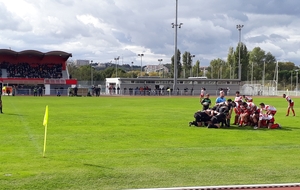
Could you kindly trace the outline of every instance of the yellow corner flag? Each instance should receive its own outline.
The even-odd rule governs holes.
[[[43,123],[43,125],[46,127],[48,123],[48,104],[46,107]]]
[[[47,104],[44,117],[43,124],[45,127],[44,143],[43,156],[44,157],[45,157],[46,143],[47,128],[48,122],[48,106]]]

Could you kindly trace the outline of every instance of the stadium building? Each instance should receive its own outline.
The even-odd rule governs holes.
[[[71,53],[60,51],[52,51],[44,53],[34,50],[27,50],[19,52],[14,51],[9,49],[0,49],[0,83],[3,83],[3,86],[16,91],[16,94],[23,95],[31,95],[34,88],[39,87],[43,87],[43,95],[54,95],[58,93],[67,95],[67,89],[73,85],[77,85],[77,80],[70,78],[68,71],[66,67],[66,63],[69,57],[73,57]]]

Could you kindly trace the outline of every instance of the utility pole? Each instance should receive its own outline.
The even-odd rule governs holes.
[[[241,66],[242,68],[240,60],[241,58],[240,52],[241,44],[241,29],[245,26],[243,25],[238,24],[237,26],[236,24],[236,27],[239,32],[239,45],[238,43],[239,47],[239,79],[241,82],[241,71],[242,69]]]
[[[178,24],[178,0],[176,0],[176,4],[175,19],[175,23],[172,23],[172,28],[175,28],[175,45],[174,62],[174,73],[173,88],[174,93],[177,88],[177,73],[178,75],[177,68],[178,70],[177,65],[177,29],[181,27],[183,23]]]

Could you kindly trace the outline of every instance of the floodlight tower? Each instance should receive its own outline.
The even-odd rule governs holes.
[[[141,57],[141,72],[140,76],[142,76],[142,57],[145,55],[143,54],[139,54],[137,55]]]
[[[177,73],[178,75],[177,68],[177,30],[179,27],[180,29],[183,24],[183,23],[178,24],[178,0],[176,0],[176,4],[175,19],[175,23],[171,23],[173,29],[174,27],[175,29],[175,45],[174,62],[174,75],[173,88],[174,92],[177,88]]]
[[[245,25],[241,25],[240,24],[236,25],[236,27],[239,32],[239,45],[238,43],[239,47],[239,79],[241,82],[241,69],[242,71],[241,66],[242,68],[240,61],[241,57],[240,59],[241,55],[240,57],[240,50],[241,46],[240,48],[241,44],[241,31],[244,26]]]

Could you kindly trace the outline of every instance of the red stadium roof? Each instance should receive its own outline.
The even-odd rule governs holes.
[[[9,49],[0,49],[0,55],[11,55],[16,56],[21,55],[25,55],[42,56],[40,57],[47,56],[58,56],[62,57],[66,60],[70,57],[72,57],[72,55],[73,54],[62,51],[52,51],[44,53],[36,50],[26,50],[19,52],[14,51]]]

